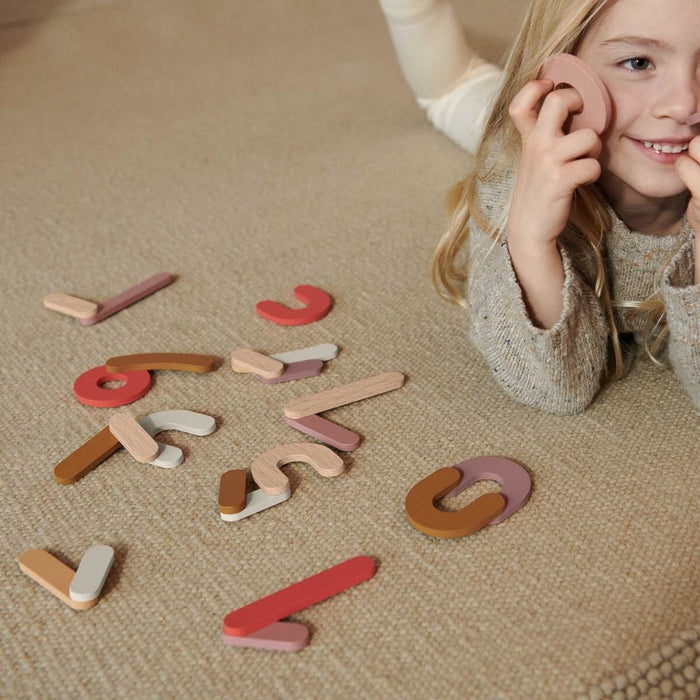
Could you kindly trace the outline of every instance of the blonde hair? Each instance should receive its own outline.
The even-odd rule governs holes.
[[[463,288],[468,275],[467,262],[457,264],[457,257],[469,235],[469,219],[498,241],[506,226],[510,203],[506,205],[495,222],[490,222],[479,205],[477,195],[479,186],[491,181],[497,173],[513,171],[520,159],[521,137],[509,115],[509,106],[516,95],[526,83],[536,78],[544,61],[553,54],[561,52],[574,53],[586,30],[596,17],[616,0],[532,0],[506,61],[503,82],[485,127],[475,156],[474,167],[465,180],[453,187],[448,196],[448,205],[453,214],[450,227],[441,238],[433,257],[432,273],[433,283],[440,296],[453,303],[467,306]],[[583,235],[593,254],[597,269],[595,290],[612,330],[607,379],[618,379],[624,372],[624,364],[604,261],[605,249],[604,235],[612,224],[602,192],[593,184],[579,187],[574,193],[569,220]],[[629,313],[643,313],[647,315],[648,331],[645,346],[651,357],[660,348],[666,335],[663,304],[660,295],[656,294],[644,301],[625,303]],[[655,337],[650,346],[649,339],[653,333]]]

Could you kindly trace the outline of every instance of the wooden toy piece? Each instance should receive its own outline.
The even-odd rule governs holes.
[[[269,379],[281,376],[285,367],[283,363],[267,356],[256,352],[250,349],[243,348],[232,351],[231,355],[231,364],[234,371],[240,373],[254,373],[258,375]]]
[[[275,301],[267,300],[259,302],[255,307],[258,314],[263,317],[280,325],[302,325],[317,321],[327,315],[332,305],[332,299],[327,293],[319,288],[309,285],[298,285],[293,291],[294,297],[307,306],[300,309],[292,309]]]
[[[700,123],[700,112],[696,112],[696,113],[690,116],[686,121],[687,124],[692,126],[693,125]]]
[[[109,421],[109,428],[112,433],[132,456],[138,461],[142,463],[147,463],[152,460],[158,455],[159,449],[158,444],[130,414],[126,413],[119,413],[112,415]]]
[[[107,426],[57,465],[53,471],[57,483],[70,484],[75,482],[123,446]],[[166,430],[175,430],[201,436],[208,435],[216,429],[216,422],[214,418],[207,415],[184,410],[171,410],[151,414],[137,420],[141,427],[152,437]],[[158,443],[159,452],[156,458],[148,462],[153,465],[166,468],[172,468],[182,463],[185,457],[179,448]]]
[[[260,381],[267,384],[272,384],[292,381],[319,375],[323,370],[324,364],[322,360],[314,359],[291,363],[286,365],[283,374],[278,377],[272,378],[266,378],[259,376]]]
[[[506,508],[502,513],[491,521],[488,525],[495,525],[501,523],[522,507],[529,500],[531,491],[531,480],[527,471],[519,464],[508,459],[492,456],[483,456],[463,461],[455,466],[462,474],[461,480],[457,487],[443,497],[448,498],[457,495],[479,480],[496,480],[502,485],[501,495],[506,499]]]
[[[227,514],[235,514],[241,512],[246,507],[246,486],[247,470],[232,469],[221,475],[218,502],[218,506],[220,513]]]
[[[46,551],[41,549],[25,551],[19,558],[19,565],[22,571],[33,579],[74,610],[85,610],[94,606],[100,598],[95,598],[88,601],[76,601],[71,598],[69,592],[71,583],[76,573],[71,568]]]
[[[42,301],[44,307],[79,319],[89,318],[95,315],[98,311],[98,304],[81,298],[62,293],[53,293],[45,296]]]
[[[555,90],[559,84],[569,85],[578,91],[583,101],[583,107],[580,113],[574,114],[571,119],[569,133],[582,128],[591,128],[600,134],[608,127],[612,114],[612,107],[608,91],[602,81],[593,69],[585,62],[572,54],[560,53],[551,56],[544,62],[537,79],[551,79],[555,85]]]
[[[376,569],[375,560],[365,556],[358,556],[341,563],[250,604],[233,611],[224,618],[223,627],[224,634],[231,636],[245,636],[337,594],[374,576]]]
[[[80,319],[81,325],[93,325],[113,315],[134,303],[148,296],[158,290],[168,285],[174,281],[174,277],[169,273],[159,273],[138,284],[119,295],[101,303],[98,311],[95,315],[85,319]]]
[[[105,363],[105,367],[110,373],[129,372],[143,370],[159,370],[182,371],[197,373],[205,373],[212,370],[216,359],[214,356],[207,355],[180,353],[143,353],[110,358]]]
[[[325,362],[334,359],[337,355],[339,351],[338,346],[332,343],[326,343],[296,350],[273,354],[269,356],[286,364],[308,360],[317,359]]]
[[[406,496],[405,505],[408,520],[413,527],[428,535],[444,538],[451,538],[465,536],[481,529],[504,511],[506,504],[505,498],[501,494],[489,493],[481,496],[463,508],[457,511],[444,511],[437,508],[434,503],[460,483],[462,473],[454,467],[445,467],[434,472],[413,486]]]
[[[352,383],[333,388],[288,402],[284,408],[284,415],[290,418],[296,419],[315,414],[388,392],[402,387],[406,379],[402,372],[390,371]]]
[[[87,602],[95,600],[99,597],[114,560],[114,549],[106,545],[97,545],[87,550],[83,556],[69,588],[69,595],[72,601]]]
[[[328,445],[344,451],[352,451],[358,448],[362,438],[357,434],[333,422],[318,415],[312,415],[297,419],[292,419],[285,416],[285,422],[290,426]]]
[[[232,636],[224,634],[223,639],[226,644],[234,646],[270,650],[292,652],[298,651],[308,645],[309,631],[302,623],[279,621],[267,626],[247,636]]]
[[[212,416],[187,410],[169,410],[151,414],[138,420],[141,425],[148,433],[152,437],[163,431],[174,430],[200,436],[207,436],[216,430],[216,421]]]
[[[244,509],[237,513],[231,514],[220,512],[220,518],[224,521],[238,521],[277,505],[287,500],[291,497],[291,492],[289,489],[279,495],[269,495],[263,492],[262,489],[256,489],[246,494],[246,505]]]
[[[70,484],[77,481],[119,449],[121,448],[121,444],[107,426],[93,437],[56,465],[54,469],[54,475],[57,482],[63,484]]]
[[[345,467],[342,458],[327,447],[312,443],[290,443],[272,448],[258,455],[252,463],[251,468],[251,474],[256,484],[268,495],[280,495],[290,489],[289,480],[281,470],[282,466],[295,462],[304,462],[309,464],[321,475],[325,477],[333,477],[342,473]]]
[[[157,412],[139,419],[139,423],[150,436],[154,437],[161,432],[169,430],[175,430],[199,436],[204,436],[212,433],[216,428],[216,420],[210,416],[186,410],[168,410],[170,411]],[[180,465],[184,460],[183,452],[179,448],[158,442],[159,450],[158,456],[149,463],[164,468],[173,468]]]
[[[74,394],[78,400],[85,405],[97,407],[117,407],[131,403],[141,398],[149,391],[152,379],[150,374],[146,371],[119,373],[109,373],[104,366],[97,366],[82,374],[75,380],[73,388]],[[122,381],[126,383],[122,386],[114,389],[105,389],[102,385],[110,381]]]

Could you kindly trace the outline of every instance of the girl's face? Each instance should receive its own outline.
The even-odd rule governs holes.
[[[595,70],[609,91],[613,109],[611,124],[601,137],[603,147],[600,159],[602,174],[599,183],[606,190],[606,183],[615,183],[618,192],[622,189],[629,202],[678,196],[687,189],[673,167],[679,155],[657,152],[660,146],[678,150],[700,132],[700,125],[688,126],[685,119],[700,110],[700,0],[617,0],[589,27],[576,54]],[[656,144],[656,149],[645,147],[644,142]]]

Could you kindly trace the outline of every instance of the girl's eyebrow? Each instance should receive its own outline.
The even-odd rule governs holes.
[[[608,39],[600,43],[600,46],[611,45],[611,44],[620,43],[633,44],[661,49],[671,53],[675,53],[675,47],[672,45],[660,40],[645,37],[630,35],[626,35]]]

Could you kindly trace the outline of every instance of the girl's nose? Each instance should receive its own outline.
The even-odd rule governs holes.
[[[700,80],[694,72],[690,74],[686,72],[682,75],[676,75],[668,81],[664,89],[660,91],[654,105],[653,113],[656,118],[671,118],[681,123],[686,123],[697,115],[700,105]]]

